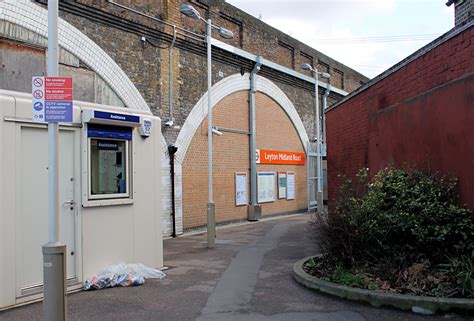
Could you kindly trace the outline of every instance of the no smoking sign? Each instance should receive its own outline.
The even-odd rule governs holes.
[[[34,77],[33,80],[33,86],[36,87],[42,87],[44,82],[42,77]]]

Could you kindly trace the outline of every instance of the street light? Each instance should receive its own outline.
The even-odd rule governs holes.
[[[212,77],[211,70],[212,66],[211,57],[211,36],[212,28],[216,29],[220,36],[226,39],[230,39],[234,36],[233,32],[224,28],[212,25],[211,19],[205,20],[194,7],[188,4],[181,4],[180,8],[180,12],[185,15],[195,19],[200,20],[206,23],[206,33],[207,55],[207,72],[208,94],[208,192],[207,215],[207,248],[214,248],[215,244],[215,204],[213,200],[212,181],[212,176],[213,172],[212,167],[212,136],[214,131],[212,125],[212,106],[211,97]]]
[[[315,134],[317,149],[316,159],[317,167],[317,208],[319,213],[323,213],[324,208],[323,205],[322,176],[322,153],[320,131],[320,113],[319,109],[318,88],[318,77],[320,76],[323,78],[328,79],[330,78],[330,74],[323,72],[318,72],[318,70],[309,64],[305,63],[300,65],[303,70],[310,70],[314,76],[315,82],[315,123],[316,136]]]

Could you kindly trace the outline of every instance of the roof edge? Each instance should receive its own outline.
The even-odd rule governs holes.
[[[345,102],[363,92],[371,87],[375,84],[383,80],[401,69],[410,63],[434,49],[449,40],[469,29],[474,26],[474,20],[462,26],[453,28],[430,43],[421,48],[398,63],[394,65],[351,93],[327,109],[325,113],[329,112],[345,103]]]

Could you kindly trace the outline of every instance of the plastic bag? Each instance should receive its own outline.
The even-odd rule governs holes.
[[[136,264],[129,264],[119,263],[121,264],[114,265],[84,281],[84,290],[100,289],[118,286],[134,286],[143,284],[145,282],[145,278],[162,278],[166,275],[160,270],[148,267],[140,263]]]

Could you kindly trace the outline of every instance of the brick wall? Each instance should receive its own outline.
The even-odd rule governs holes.
[[[162,127],[163,134],[168,144],[174,143],[191,110],[207,90],[205,44],[186,38],[186,45],[177,45],[174,50],[173,81],[170,85],[168,73],[169,53],[168,49],[169,41],[159,37],[159,32],[168,37],[172,29],[152,20],[127,12],[108,3],[104,0],[80,0],[73,2],[61,2],[60,16],[77,28],[101,47],[123,70],[137,88],[154,114],[162,118],[163,123],[167,120],[169,107],[168,94],[171,85],[174,90],[174,127]],[[356,88],[365,77],[330,58],[286,35],[223,1],[192,0],[191,2],[200,12],[204,18],[212,18],[215,23],[232,30],[235,34],[234,39],[224,40],[214,33],[214,37],[252,53],[261,55],[278,63],[303,73],[299,66],[302,62],[311,62],[324,61],[328,66],[330,73],[335,67],[343,71],[347,88]],[[180,0],[142,0],[138,1],[121,1],[120,3],[200,34],[204,34],[205,24],[179,14]],[[273,76],[266,74],[275,84],[281,88],[296,108],[308,133],[313,132],[314,120],[314,100],[311,86],[298,85],[298,81],[273,72]],[[224,62],[215,58],[215,49],[212,69],[213,84],[228,76],[245,71],[250,71],[249,65]],[[147,35],[147,39],[155,45],[148,43],[142,44],[142,31],[130,30],[130,24],[156,31],[153,37]],[[169,231],[170,199],[163,200],[166,231]],[[179,210],[181,205],[180,182],[178,176],[176,196]],[[342,98],[335,94],[330,96],[330,103]],[[165,185],[163,195],[170,195],[170,186]],[[163,171],[167,171],[167,161],[165,157]],[[98,12],[97,16],[82,12]],[[229,54],[229,60],[236,58]],[[184,41],[180,35],[178,41]],[[297,190],[298,195],[304,193]]]
[[[407,61],[401,63],[399,70],[392,73],[389,71],[364,90],[356,93],[327,113],[329,192],[330,202],[334,201],[341,182],[341,175],[352,176],[362,167],[369,167],[372,176],[378,169],[390,163],[400,164],[404,162],[415,163],[419,166],[433,171],[438,170],[444,173],[456,173],[466,183],[466,173],[472,172],[469,166],[440,161],[446,154],[454,158],[463,150],[469,150],[473,147],[453,148],[457,141],[465,141],[464,135],[470,137],[468,146],[472,146],[473,138],[471,125],[466,125],[466,119],[472,119],[472,86],[463,84],[464,91],[441,91],[444,87],[474,72],[474,30],[473,26],[458,34],[453,31],[453,36],[447,40],[441,39],[422,49]],[[441,106],[429,97],[435,97],[443,92],[446,104]],[[415,104],[409,104],[409,100],[418,100]],[[465,126],[462,132],[455,126]],[[451,118],[455,118],[456,122],[447,122]],[[441,145],[446,139],[451,142]],[[440,138],[434,141],[430,136]],[[467,190],[467,184],[461,190]],[[420,109],[425,113],[419,114]],[[388,136],[393,142],[389,143]]]
[[[134,84],[149,106],[154,114],[159,116],[167,112],[160,103],[162,93],[160,79],[161,78],[160,57],[159,51],[155,48],[149,47],[142,50],[142,45],[139,37],[135,35],[115,28],[111,28],[107,25],[87,20],[78,16],[60,11],[60,16],[76,27],[104,50],[122,69]]]
[[[299,152],[304,152],[304,148],[294,127],[283,110],[269,96],[257,94],[256,100],[257,122],[257,148],[262,149]],[[307,170],[306,166],[298,165],[279,165],[257,164],[257,171],[269,172],[273,172],[277,173],[279,171],[295,173],[295,200],[277,199],[274,202],[262,204],[262,214],[264,215],[287,212],[306,209],[307,207]]]
[[[194,1],[189,1],[204,18],[212,18],[215,23],[234,31],[235,35],[234,39],[228,40],[220,38],[216,33],[212,35],[223,41],[309,75],[309,73],[300,69],[299,65],[304,62],[319,63],[318,67],[323,71],[330,72],[333,76],[333,86],[343,86],[349,91],[360,86],[361,81],[368,81],[365,77],[312,48],[307,46],[238,9],[222,1]],[[169,59],[168,42],[148,37],[159,49],[147,43],[143,46],[140,34],[124,31],[114,27],[104,19],[99,21],[86,18],[74,13],[67,13],[61,10],[61,16],[83,32],[100,46],[113,58],[132,80],[154,113],[166,121],[169,116],[169,105],[168,98],[169,86],[168,67]],[[174,128],[163,127],[163,133],[168,143],[173,143],[190,110],[207,89],[206,72],[206,57],[185,49],[176,47],[174,51],[173,81],[174,97]],[[120,3],[200,34],[205,33],[205,24],[180,14],[179,10],[180,0],[141,0]],[[172,29],[152,20],[127,12],[108,3],[104,0],[78,0],[78,5],[85,5],[96,10],[170,34]],[[314,122],[310,120],[312,108],[307,108],[313,101],[310,94],[301,89],[281,83],[281,87],[290,90],[289,97],[297,106],[306,105],[298,109],[308,131],[312,131]],[[213,84],[226,76],[241,72],[240,68],[213,60]],[[203,48],[205,44],[188,40]],[[308,101],[300,103],[302,97],[308,97]],[[341,98],[333,95],[331,101]],[[279,80],[271,79],[280,85]],[[337,70],[343,73],[336,74]]]
[[[456,2],[460,4],[455,4],[455,25],[457,26],[462,25],[469,22],[469,21],[473,20],[474,16],[474,0],[464,0],[462,1],[458,1]]]
[[[241,220],[247,218],[247,206],[235,206],[235,172],[246,172],[249,176],[249,135],[225,132],[222,136],[214,136],[213,143],[213,173],[214,199],[216,206],[216,222]],[[194,136],[187,152],[183,167],[183,195],[184,229],[206,225],[207,181],[207,120],[204,120]],[[300,152],[304,151],[295,128],[281,107],[268,96],[258,93],[256,98],[257,124],[257,147],[262,149],[285,150]],[[248,91],[240,91],[227,96],[213,108],[213,123],[218,127],[238,129],[245,131],[249,131],[248,106]],[[307,200],[306,191],[306,166],[270,165],[258,165],[257,171],[294,171],[296,184],[295,189],[296,199],[289,201],[283,200],[262,204],[262,211],[264,215],[293,211],[305,208]]]
[[[213,136],[213,171],[214,201],[216,205],[216,222],[242,219],[246,218],[246,207],[235,207],[234,189],[235,181],[235,172],[248,172],[249,164],[248,152],[249,148],[247,135],[230,133],[225,133],[223,136]],[[207,185],[207,117],[196,132],[188,149],[183,166],[183,176],[184,228],[206,225]],[[213,122],[216,126],[243,130],[248,131],[248,91],[241,91],[228,96],[213,108]]]

